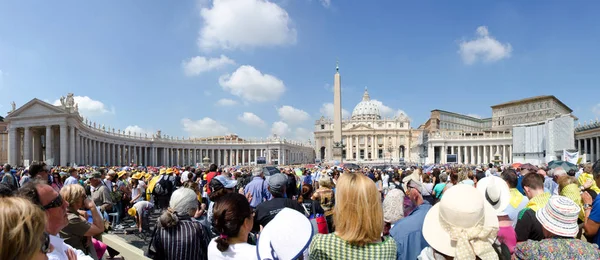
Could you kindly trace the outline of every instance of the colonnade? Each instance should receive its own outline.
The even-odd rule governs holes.
[[[512,145],[501,145],[503,144],[495,145],[441,145],[441,146],[430,143],[428,149],[428,158],[435,158],[435,162],[431,161],[430,163],[447,163],[447,155],[450,154],[456,155],[458,164],[485,164],[490,163],[495,159],[494,155],[499,154],[501,163],[505,164],[512,163]]]

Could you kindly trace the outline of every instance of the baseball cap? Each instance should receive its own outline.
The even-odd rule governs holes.
[[[272,190],[281,191],[287,185],[287,181],[288,177],[286,175],[279,173],[276,174],[271,176],[268,181],[269,186]]]
[[[100,172],[98,171],[94,171],[91,175],[90,179],[91,178],[98,178],[98,179],[102,178],[102,176]]]

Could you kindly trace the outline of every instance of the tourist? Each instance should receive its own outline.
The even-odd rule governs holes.
[[[477,184],[477,190],[483,195],[486,200],[495,210],[499,222],[498,241],[507,246],[511,255],[513,252],[517,242],[516,235],[513,225],[513,223],[505,210],[506,210],[510,202],[511,194],[508,184],[501,178],[491,175],[493,176],[482,178]]]
[[[69,168],[68,172],[69,176],[66,180],[65,179],[64,185],[78,184],[79,177],[76,169],[74,168]]]
[[[367,177],[359,173],[348,172],[341,175],[338,180],[336,192],[336,202],[334,212],[335,232],[326,235],[318,234],[313,237],[310,247],[310,259],[396,259],[396,243],[392,237],[381,237],[383,230],[383,213],[380,194],[372,181]]]
[[[306,212],[300,203],[289,198],[285,198],[287,182],[287,176],[281,173],[278,173],[271,176],[268,181],[268,185],[269,191],[272,196],[272,199],[261,203],[256,206],[253,232],[257,233],[273,219],[278,212],[284,208],[291,208],[305,214]]]
[[[131,199],[129,202],[130,206],[138,202],[143,200],[143,196],[144,192],[143,193],[140,181],[142,173],[137,173],[133,175],[129,184],[129,190],[131,190]]]
[[[63,186],[63,182],[61,181],[61,177],[59,173],[58,172],[54,172],[52,176],[52,180],[51,185],[57,192],[61,192],[60,191]]]
[[[335,195],[332,189],[334,188],[332,180],[329,176],[323,175],[318,179],[319,187],[310,198],[313,200],[319,201],[319,205],[323,208],[328,227],[330,233],[335,231],[335,228],[333,224],[333,220],[335,201]]]
[[[535,216],[535,213],[546,205],[551,195],[548,193],[544,192],[543,181],[544,183],[544,177],[536,173],[529,173],[523,177],[522,185],[526,195],[530,199],[522,213],[520,211],[515,229],[517,236],[517,241],[520,242],[530,239],[538,241],[544,238],[543,230],[541,225]]]
[[[518,219],[519,214],[527,205],[529,201],[527,197],[520,193],[518,189],[516,188],[518,183],[518,177],[516,172],[512,169],[505,169],[501,174],[501,178],[506,182],[509,188],[510,192],[510,203],[504,211],[507,213],[509,218],[513,224],[513,228],[515,227]]]
[[[263,168],[258,166],[253,168],[252,173],[252,181],[245,186],[244,191],[244,195],[249,193],[252,197],[250,204],[252,208],[256,208],[259,204],[272,198],[268,188],[268,184],[264,177]],[[286,187],[287,185],[287,176],[286,178]]]
[[[395,240],[398,249],[397,254],[397,259],[416,259],[422,249],[428,246],[428,245],[423,236],[422,232],[425,216],[432,206],[429,202],[423,199],[422,194],[423,185],[417,181],[411,180],[407,184],[407,191],[406,195],[412,202],[415,207],[414,210],[394,224],[390,231],[390,236]]]
[[[429,203],[433,205],[434,203],[433,191],[434,185],[432,181],[431,176],[427,174],[425,174],[422,179],[423,179],[422,195],[424,200],[428,201]]]
[[[248,244],[248,236],[253,227],[253,212],[246,197],[238,193],[233,192],[225,194],[220,198],[213,208],[213,218],[212,225],[215,231],[218,235],[216,238],[212,239],[208,246],[208,259],[256,259],[256,247],[252,245]]]
[[[104,183],[111,192],[115,190],[114,189],[113,187],[116,182],[118,178],[117,173],[112,169],[110,169],[107,173],[104,180],[103,181]]]
[[[403,203],[405,195],[404,192],[399,189],[391,189],[388,193],[384,199],[382,205],[384,224],[384,228],[383,235],[385,236],[389,235],[390,230],[398,220],[404,218],[404,210]]]
[[[156,177],[156,181],[154,184],[152,192],[153,192],[154,198],[157,208],[161,209],[163,210],[167,208],[170,200],[170,197],[173,192],[175,188],[173,182],[170,181],[170,177],[168,172],[172,173],[172,169],[160,169],[160,175]]]
[[[558,179],[562,177],[563,176],[569,176],[565,170],[561,167],[556,167],[558,168],[552,169],[548,172],[551,178],[552,183],[548,182],[550,181],[545,180],[544,184],[545,188],[549,189],[551,194],[554,195],[559,195],[558,183]],[[589,184],[591,185],[592,182],[590,180]]]
[[[109,213],[113,208],[115,204],[112,199],[110,192],[106,186],[102,182],[102,177],[100,172],[96,171],[90,176],[89,182],[92,189],[93,187],[91,194],[91,198],[95,204],[99,207],[103,213],[105,212]]]
[[[49,234],[44,231],[47,224],[46,215],[40,208],[24,198],[14,197],[0,198],[0,227],[0,259],[29,260],[43,260],[48,259],[46,254],[52,254],[54,249],[50,242]]]
[[[598,185],[594,182],[593,170],[592,163],[588,163],[584,165],[582,174],[580,174],[578,178],[577,178],[579,182],[579,185],[583,186],[586,182],[590,181],[593,185],[589,188],[592,190],[597,194],[600,194],[600,189]]]
[[[287,198],[293,198],[298,196],[299,194],[298,189],[298,185],[297,185],[299,182],[297,178],[298,177],[295,173],[294,171],[289,171],[285,173],[288,179],[287,182],[286,190],[286,194]]]
[[[309,217],[315,217],[318,215],[324,215],[324,211],[320,204],[318,200],[312,200],[311,197],[313,194],[313,189],[312,185],[306,184],[305,183],[302,187],[302,191],[301,195],[298,199],[298,201],[304,208],[307,213],[308,213]]]
[[[68,204],[67,213],[68,225],[60,231],[60,236],[65,242],[74,248],[80,250],[94,259],[101,259],[103,256],[98,256],[92,242],[92,237],[102,234],[104,231],[104,223],[102,217],[99,213],[93,200],[86,198],[85,190],[81,185],[75,184],[71,184],[63,187],[60,194]],[[90,223],[77,211],[82,208],[90,211],[92,218],[92,223]]]
[[[49,183],[48,178],[49,180],[49,172],[48,168],[44,162],[33,162],[29,167],[29,173],[31,177],[35,179],[36,178],[41,180],[47,183]]]
[[[435,200],[435,201],[439,201],[443,196],[444,189],[447,184],[447,175],[446,173],[442,173],[439,175],[440,181],[440,182],[435,185],[432,192],[432,196],[434,196]]]
[[[94,259],[86,255],[83,251],[75,249],[59,237],[59,232],[69,224],[67,216],[67,210],[69,203],[65,201],[63,197],[50,186],[42,179],[37,179],[28,182],[18,190],[19,195],[30,200],[32,202],[42,208],[46,213],[47,222],[45,230],[49,235],[51,243],[54,249],[53,251],[47,253],[48,259],[52,260],[57,259],[73,259],[74,254],[78,260],[85,259]]]
[[[450,179],[445,186],[442,192],[443,193],[445,192],[452,187],[458,184],[458,177],[459,179],[458,173],[458,169],[454,168],[450,170],[449,179]],[[441,196],[443,196],[442,193]]]
[[[209,167],[209,171],[207,175],[206,176],[206,183],[210,183],[211,179],[218,175],[217,169],[218,169],[217,165],[215,164],[211,164]],[[210,187],[207,187],[206,192],[210,195],[211,192]]]
[[[429,246],[423,249],[417,259],[429,260],[446,259],[499,259],[493,242],[498,232],[498,220],[494,209],[474,187],[467,185],[458,185],[448,190],[440,201],[430,209],[425,218],[427,224],[423,226],[423,235]]]
[[[149,221],[149,218],[145,218],[144,216],[150,214],[154,208],[154,204],[150,202],[141,200],[137,202],[128,210],[128,214],[132,217],[134,218],[135,224],[135,225],[131,227],[137,227],[139,233],[143,231],[142,227],[146,224],[148,225],[151,223],[144,223],[144,221]]]
[[[374,181],[377,189],[381,195],[382,199],[383,197],[383,184],[381,176],[381,174],[378,170],[377,172],[374,172]]]
[[[515,251],[515,259],[600,259],[600,250],[598,250],[598,245],[586,242],[575,238],[579,230],[577,221],[580,209],[573,201],[566,197],[557,195],[551,197],[546,205],[541,209],[536,212],[536,217],[543,227],[544,238],[540,241],[529,240],[517,245]]]
[[[293,209],[288,208],[284,208],[264,227],[257,242],[256,250],[258,259],[290,259],[294,260],[299,259],[315,259],[312,254],[310,257],[307,249],[311,242],[313,235],[311,223],[305,215]],[[249,259],[254,258],[250,256]]]
[[[180,188],[173,192],[169,202],[169,208],[163,211],[149,247],[149,251],[151,255],[153,254],[153,259],[172,260],[187,259],[185,260],[207,259],[207,249],[209,241],[208,235],[204,230],[199,222],[192,221],[191,217],[196,211],[198,207],[198,203],[194,191],[186,188]],[[151,253],[153,247],[154,253]]]
[[[596,198],[592,200],[592,196],[586,191],[581,195],[585,214],[583,229],[586,236],[591,239],[587,240],[600,246],[600,234],[599,230],[600,226],[600,196],[596,196]],[[598,186],[600,186],[600,159],[594,163],[594,164],[591,170],[594,182]]]
[[[19,187],[19,182],[16,176],[12,173],[11,166],[7,163],[8,164],[4,164],[2,172],[0,173],[0,177],[1,183],[4,183],[10,186],[13,190],[17,190]]]
[[[208,207],[207,216],[208,223],[211,223],[213,219],[213,208],[215,204],[224,194],[236,192],[234,189],[237,183],[235,180],[228,179],[223,175],[216,175],[211,181],[208,185],[212,192],[209,195],[209,203]]]
[[[559,195],[564,196],[572,200],[576,205],[580,207],[580,212],[579,217],[580,221],[583,221],[585,217],[585,213],[583,208],[582,197],[581,199],[582,188],[586,191],[592,191],[590,190],[586,190],[585,186],[580,186],[578,181],[575,177],[573,177],[566,174],[558,177],[557,182],[558,182],[557,189]],[[590,185],[586,188],[588,188],[592,185]]]

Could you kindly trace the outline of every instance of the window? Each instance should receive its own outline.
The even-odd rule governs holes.
[[[364,159],[364,151],[362,148],[360,151],[360,159]]]
[[[378,159],[383,159],[383,151],[384,150],[380,149],[378,151]]]
[[[322,131],[323,130],[325,129],[325,125],[323,124],[320,126]]]
[[[400,123],[400,127],[403,128],[404,126],[404,124],[402,123]]]

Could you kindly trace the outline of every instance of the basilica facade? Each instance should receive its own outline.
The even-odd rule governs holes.
[[[416,161],[418,157],[416,142],[420,133],[416,130],[411,128],[409,117],[403,113],[391,118],[382,117],[379,105],[371,100],[367,89],[365,89],[362,99],[355,107],[350,118],[342,119],[342,141],[343,145],[342,156],[342,161],[366,164],[409,162]],[[314,128],[316,158],[322,162],[333,162],[334,132],[334,120],[323,116],[318,120],[316,120]]]

